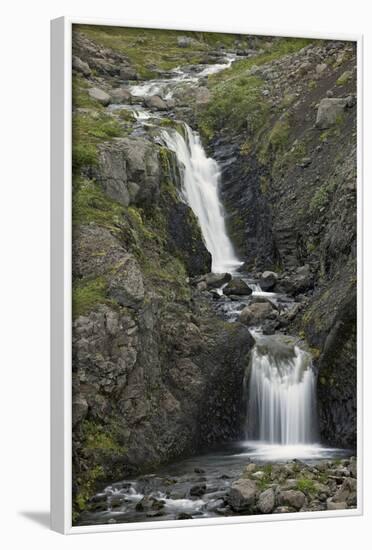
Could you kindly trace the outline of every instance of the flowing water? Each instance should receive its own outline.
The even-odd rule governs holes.
[[[220,515],[224,499],[233,481],[241,476],[244,467],[250,459],[257,463],[277,462],[298,459],[308,462],[346,456],[351,453],[341,449],[330,449],[318,443],[316,404],[316,376],[309,353],[299,347],[293,338],[279,333],[264,337],[259,326],[251,330],[255,343],[242,388],[246,406],[245,440],[221,446],[202,455],[182,460],[166,466],[151,474],[118,482],[108,486],[93,498],[93,509],[82,515],[81,524],[96,524],[122,522],[151,521],[191,517],[211,517]],[[252,288],[253,296],[272,302],[278,310],[289,310],[294,304],[292,299],[280,294],[262,292],[258,283],[247,274],[236,271],[242,263],[236,255],[226,229],[225,216],[219,193],[221,173],[217,162],[207,156],[197,133],[184,123],[184,132],[169,129],[161,131],[162,140],[176,155],[182,177],[182,191],[184,199],[197,217],[206,246],[212,256],[212,271],[217,272],[230,272],[233,277],[241,277]],[[201,78],[227,68],[235,58],[231,55],[222,63],[200,68],[195,74],[176,68],[167,79],[150,81],[130,87],[131,93],[139,98],[160,93],[164,99],[169,99],[182,82],[196,82]],[[230,322],[236,322],[240,312],[250,301],[250,296],[243,296],[236,300],[226,299],[222,286],[219,290],[221,297],[216,306],[217,312]],[[125,106],[131,109],[140,125],[163,115],[145,108],[140,104]],[[149,513],[141,504],[144,498],[160,499],[165,503],[158,515],[154,509]],[[197,495],[193,488],[201,484],[205,486],[203,494]],[[123,107],[112,105],[111,110]]]
[[[246,435],[248,440],[258,440],[269,444],[296,445],[312,444],[317,440],[316,417],[316,379],[310,354],[293,344],[285,344],[276,336],[256,336],[256,346],[252,349],[247,401],[247,414]]]
[[[231,242],[227,234],[225,223],[223,207],[219,197],[219,183],[221,174],[217,161],[207,157],[197,133],[192,131],[189,126],[185,124],[185,136],[175,130],[162,132],[163,139],[169,149],[175,152],[183,174],[183,191],[185,199],[198,219],[206,246],[212,257],[212,272],[233,272],[241,263],[235,253]]]

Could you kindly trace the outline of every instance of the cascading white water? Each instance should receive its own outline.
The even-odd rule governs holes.
[[[247,428],[247,439],[258,440],[264,443],[290,445],[310,444],[316,442],[316,410],[315,375],[312,365],[310,354],[295,346],[287,346],[279,342],[273,337],[258,337],[256,345],[252,351],[247,412],[248,423]]]
[[[185,199],[198,219],[206,246],[212,257],[212,272],[233,272],[241,263],[237,257],[226,231],[223,208],[219,198],[219,190],[220,170],[216,161],[207,157],[197,133],[192,131],[189,126],[185,124],[185,137],[175,130],[163,131],[162,136],[168,148],[175,152],[179,163],[183,169],[183,190]]]

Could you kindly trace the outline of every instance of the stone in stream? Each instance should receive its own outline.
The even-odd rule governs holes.
[[[275,493],[273,489],[269,488],[261,493],[258,498],[257,507],[260,512],[264,514],[267,514],[272,512],[275,506]]]
[[[274,310],[270,303],[266,302],[264,303],[254,303],[245,307],[241,312],[239,317],[239,321],[244,324],[248,326],[253,326],[259,324],[274,312]]]
[[[204,282],[206,286],[205,288],[211,289],[217,288],[230,281],[231,281],[232,277],[230,273],[208,273],[196,278],[193,282],[197,284]]]
[[[132,97],[130,93],[127,89],[123,88],[114,88],[111,92],[110,96],[111,94],[112,103],[117,104],[126,103],[130,103]]]
[[[245,295],[247,296],[252,294],[252,290],[243,279],[235,278],[234,277],[227,285],[224,289],[223,291],[225,295],[229,296],[230,295],[236,295],[240,296]]]
[[[109,94],[102,90],[98,88],[94,87],[95,88],[90,88],[88,91],[90,97],[105,106],[109,105],[110,101],[111,103],[111,98]]]
[[[161,97],[157,95],[153,95],[145,99],[145,103],[148,108],[153,109],[160,111],[163,111],[168,109],[168,105],[167,104]]]
[[[255,501],[257,490],[257,486],[256,482],[250,479],[238,479],[237,481],[233,482],[229,493],[227,497],[227,500],[231,507],[236,511],[240,511],[247,510],[255,505]]]
[[[260,286],[263,291],[269,291],[273,290],[277,282],[278,278],[278,274],[272,271],[264,271],[261,276],[259,282]]]

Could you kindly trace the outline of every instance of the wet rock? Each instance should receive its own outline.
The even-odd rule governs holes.
[[[185,512],[182,512],[178,514],[177,517],[178,520],[183,520],[192,519],[192,515],[189,514]]]
[[[102,90],[98,88],[90,88],[88,91],[90,97],[105,106],[109,105],[110,101],[111,103],[111,98],[109,94]]]
[[[264,303],[254,303],[245,307],[241,312],[239,316],[239,321],[244,324],[248,326],[255,326],[259,324],[273,314],[274,310],[270,303],[266,302]]]
[[[263,291],[269,291],[273,290],[277,282],[278,278],[278,277],[277,273],[270,271],[264,271],[261,276],[259,282],[260,286]]]
[[[223,290],[224,294],[228,296],[231,295],[243,296],[247,296],[252,294],[252,290],[247,284],[244,280],[237,278],[233,278],[226,286]]]
[[[272,512],[275,506],[275,493],[273,489],[269,488],[261,493],[258,498],[257,507],[260,512],[264,514],[267,514]]]
[[[278,498],[278,502],[283,506],[289,506],[298,510],[304,505],[306,500],[305,495],[301,491],[295,490],[288,490],[279,493]]]
[[[190,490],[190,495],[193,496],[199,497],[205,494],[207,488],[205,483],[201,483],[203,484],[198,484],[191,487]]]
[[[236,511],[240,511],[247,510],[254,505],[257,491],[257,486],[256,482],[250,479],[240,479],[232,483],[230,491],[228,495],[227,500],[230,506]]]
[[[131,97],[132,97],[130,93],[127,89],[123,88],[116,88],[112,90],[111,90],[110,94],[112,103],[116,104],[120,104],[123,103],[127,104],[131,102]]]
[[[167,104],[161,97],[157,95],[153,95],[145,99],[145,103],[148,108],[160,111],[164,111],[168,109],[168,105]]]
[[[334,125],[338,122],[339,118],[343,113],[347,105],[347,100],[340,98],[325,98],[321,100],[318,108],[315,126],[320,129],[327,129]]]

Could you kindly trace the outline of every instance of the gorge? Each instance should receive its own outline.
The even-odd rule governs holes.
[[[240,39],[228,34],[223,47],[205,37],[191,37],[187,47],[177,45],[172,67],[137,65],[138,74],[126,54],[125,30],[113,34],[94,27],[77,27],[74,35],[73,268],[74,285],[73,366],[73,408],[74,520],[80,524],[174,519],[346,508],[356,504],[356,443],[355,315],[355,139],[354,52],[352,43],[247,37],[244,48],[235,46]],[[149,31],[131,29],[129,35],[146,59],[148,41],[161,39]],[[331,122],[322,120],[322,103],[337,93],[338,110]]]

